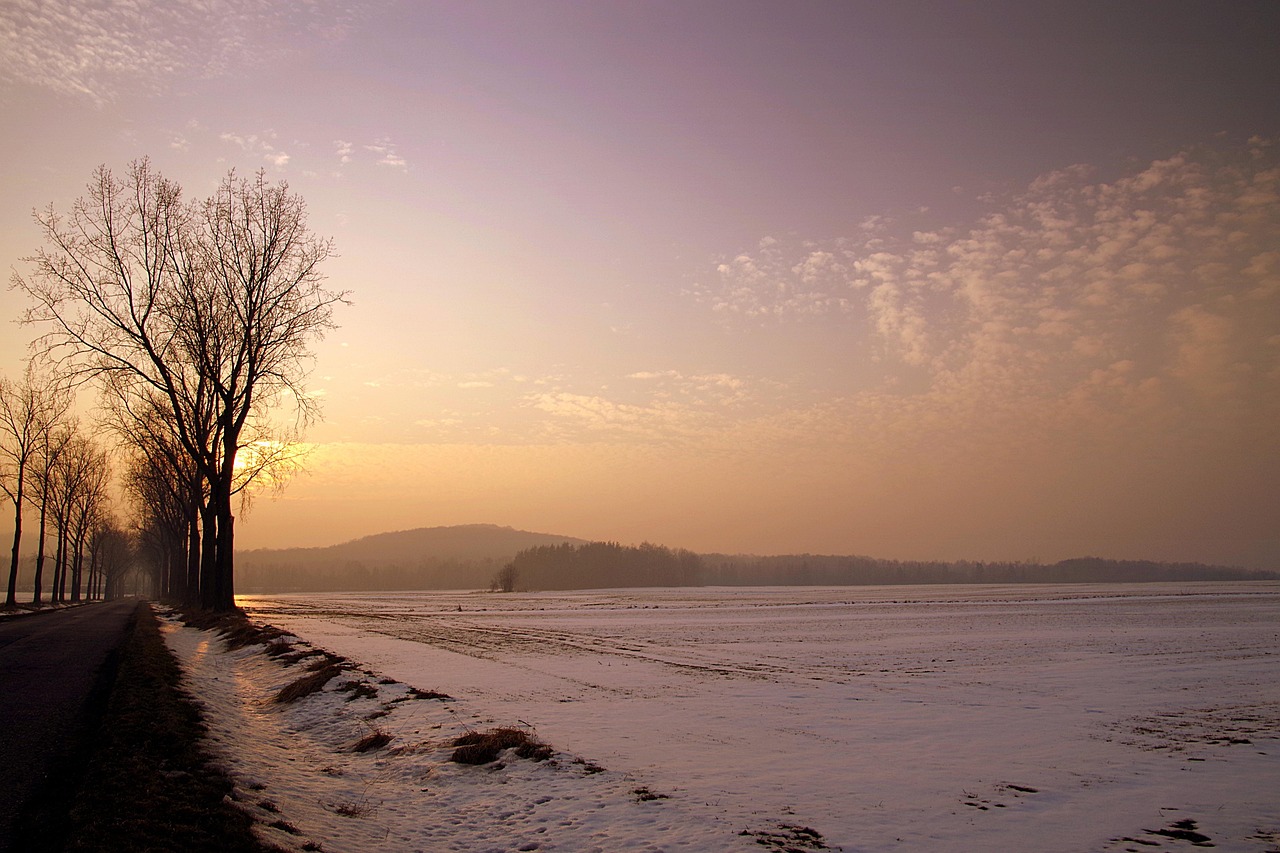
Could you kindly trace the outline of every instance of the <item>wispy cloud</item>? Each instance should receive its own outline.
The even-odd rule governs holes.
[[[355,13],[339,0],[276,3],[265,0],[108,0],[92,3],[61,0],[14,0],[0,4],[0,79],[39,86],[64,95],[84,97],[103,105],[114,100],[124,91],[160,92],[180,76],[217,76],[244,73],[293,52],[308,44],[341,38],[355,19]]]
[[[365,150],[371,152],[376,158],[376,165],[402,170],[407,170],[407,161],[397,152],[396,147],[389,138],[380,138],[373,143],[364,146]]]
[[[220,141],[232,145],[241,151],[278,169],[282,169],[287,166],[292,158],[289,154],[277,147],[277,133],[271,129],[259,134],[241,134],[226,132],[219,134]]]

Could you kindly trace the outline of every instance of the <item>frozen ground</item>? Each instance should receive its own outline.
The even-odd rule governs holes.
[[[333,689],[282,711],[261,701],[295,676],[261,654],[215,654],[207,635],[187,629],[170,634],[215,714],[215,731],[240,779],[267,785],[260,794],[324,850],[728,850],[799,849],[972,851],[977,850],[1280,850],[1280,583],[1105,586],[1016,586],[634,590],[544,594],[403,593],[249,597],[240,601],[255,620],[277,625],[403,684],[383,686],[380,698],[349,702]],[[564,753],[553,766],[512,759],[497,771],[448,764],[438,746],[447,733],[498,724],[526,726]],[[393,712],[374,722],[395,736],[390,749],[370,756],[342,751],[370,725],[360,718],[385,706]],[[407,685],[451,694],[455,702],[393,702]],[[641,800],[638,789],[670,798]]]

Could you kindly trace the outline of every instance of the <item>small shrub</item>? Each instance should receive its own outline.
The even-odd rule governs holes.
[[[501,727],[482,732],[467,732],[455,739],[450,745],[456,748],[449,759],[454,762],[471,765],[481,765],[494,762],[505,749],[513,749],[518,757],[535,761],[542,761],[551,757],[554,749],[523,730],[510,727]]]
[[[276,704],[285,704],[293,702],[322,690],[329,681],[340,674],[342,670],[337,664],[326,664],[321,668],[314,670],[310,675],[304,676],[288,684],[277,693],[273,700]]]

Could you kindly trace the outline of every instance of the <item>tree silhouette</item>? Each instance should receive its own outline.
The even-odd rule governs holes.
[[[39,464],[42,450],[47,447],[50,434],[69,406],[69,394],[46,374],[40,372],[33,363],[29,363],[21,381],[13,382],[0,375],[0,489],[12,501],[14,508],[14,532],[7,586],[5,607],[16,606],[16,586],[23,529],[22,525],[24,504],[31,501],[27,489]]]
[[[40,344],[74,380],[97,379],[116,411],[148,417],[159,411],[203,482],[204,501],[200,509],[200,604],[222,611],[234,607],[234,506],[240,451],[273,435],[269,414],[283,405],[291,408],[300,426],[316,415],[314,402],[304,391],[313,342],[332,326],[332,310],[346,295],[325,289],[319,267],[332,252],[331,243],[310,234],[304,202],[283,183],[269,184],[261,171],[248,180],[229,172],[212,196],[198,203],[184,203],[180,186],[161,177],[146,159],[134,162],[121,179],[103,166],[96,170],[84,196],[64,215],[49,207],[34,216],[47,245],[27,260],[31,272],[14,276],[14,283],[35,301],[26,319],[47,329]]]

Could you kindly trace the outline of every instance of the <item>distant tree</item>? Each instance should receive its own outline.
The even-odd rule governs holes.
[[[30,362],[21,381],[15,383],[0,375],[0,488],[14,505],[14,530],[5,606],[12,607],[16,605],[16,586],[23,529],[22,525],[24,504],[29,501],[27,488],[51,432],[69,406],[69,394]]]
[[[63,216],[50,207],[35,216],[47,246],[28,259],[29,275],[15,274],[14,283],[35,301],[26,318],[47,328],[42,347],[78,378],[95,378],[120,411],[142,413],[157,405],[163,410],[182,449],[202,478],[200,599],[205,608],[224,610],[234,607],[234,496],[243,448],[271,438],[270,411],[287,402],[293,410],[296,424],[305,424],[316,412],[314,400],[304,392],[312,342],[332,326],[332,310],[346,295],[325,289],[319,267],[332,252],[331,242],[313,237],[307,225],[305,203],[284,184],[268,184],[262,171],[246,181],[230,171],[211,197],[199,203],[184,203],[180,188],[143,161],[134,162],[122,179],[103,167],[96,171],[85,195]]]
[[[90,557],[90,582],[89,598],[112,599],[119,597],[121,580],[134,564],[134,544],[131,536],[115,518],[103,518],[94,527],[89,536],[88,548]]]
[[[683,550],[674,550],[647,542],[637,546],[623,546],[615,542],[591,542],[578,545],[568,543],[552,546],[538,546],[519,552],[510,564],[529,589],[574,589],[612,587],[691,586],[701,582],[702,561],[696,554]]]
[[[498,571],[491,582],[491,590],[507,593],[515,591],[519,576],[519,570],[514,562],[509,562]]]
[[[83,454],[77,460],[78,470],[78,485],[72,498],[69,535],[73,544],[71,568],[71,601],[80,601],[84,595],[84,578],[86,548],[90,533],[106,519],[107,491],[111,475],[110,466],[106,452],[94,442],[89,442],[77,449]]]

